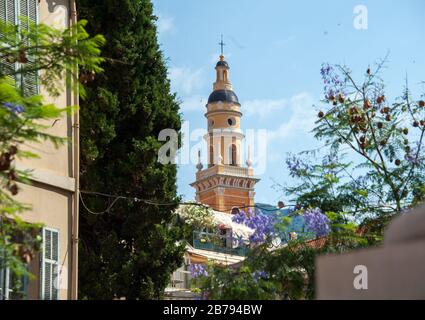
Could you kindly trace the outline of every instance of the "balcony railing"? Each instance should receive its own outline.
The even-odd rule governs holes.
[[[209,251],[228,254],[240,256],[245,256],[247,253],[249,248],[245,245],[240,245],[238,243],[238,239],[225,235],[219,235],[211,233],[205,232],[193,231],[193,247],[197,249],[207,250]]]
[[[214,165],[214,166],[206,169],[198,173],[198,179],[203,179],[215,174],[221,174],[240,177],[249,177],[253,176],[250,173],[249,168],[236,166],[226,165]]]

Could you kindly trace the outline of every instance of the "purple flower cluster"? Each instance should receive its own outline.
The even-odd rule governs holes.
[[[232,221],[241,224],[243,224],[254,230],[254,233],[250,236],[249,240],[251,244],[259,244],[264,243],[267,239],[275,234],[275,227],[274,229],[275,220],[273,216],[266,215],[257,213],[258,214],[252,213],[249,209],[248,212],[241,211],[237,214],[232,217]]]
[[[268,276],[266,272],[262,271],[254,271],[252,274],[253,278],[257,281],[261,279],[266,279]]]
[[[299,158],[298,158],[294,155],[290,155],[286,160],[287,168],[288,166],[290,176],[293,177],[299,177],[303,174],[302,173],[309,169],[309,166],[305,163]]]
[[[415,156],[410,153],[409,153],[405,155],[405,160],[406,160],[411,164],[416,165],[420,165],[421,161],[421,159],[420,158]]]
[[[314,233],[317,237],[325,236],[325,235],[329,234],[330,230],[329,223],[330,222],[327,216],[324,214],[322,212],[319,208],[316,208],[312,209],[307,209],[304,213],[303,215],[307,231],[310,232]]]
[[[202,277],[200,276],[208,277],[208,273],[204,265],[200,264],[190,264],[189,266],[189,270],[191,274],[192,277],[195,278]]]
[[[332,96],[334,97],[339,94],[344,94],[343,89],[343,82],[335,72],[334,68],[329,64],[327,63],[323,63],[320,71],[324,85],[324,91],[326,99],[330,99]]]
[[[8,102],[7,102],[3,104],[3,107],[10,111],[11,112],[17,114],[24,112],[24,110],[25,110],[23,106]]]

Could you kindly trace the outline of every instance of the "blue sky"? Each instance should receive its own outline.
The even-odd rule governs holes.
[[[224,35],[225,55],[230,67],[230,78],[240,102],[243,114],[242,129],[267,129],[269,137],[266,156],[267,162],[265,171],[258,175],[261,179],[256,188],[256,202],[275,204],[279,199],[287,202],[290,198],[273,189],[273,180],[283,184],[291,184],[285,164],[287,152],[295,153],[300,151],[320,147],[320,142],[314,140],[310,131],[313,127],[319,103],[322,96],[322,85],[320,69],[322,63],[347,64],[359,78],[368,67],[389,53],[389,58],[382,76],[386,82],[388,98],[395,97],[401,94],[407,73],[411,90],[418,95],[425,91],[421,81],[425,81],[425,21],[423,17],[425,2],[420,0],[368,1],[287,1],[223,0],[207,1],[185,0],[154,0],[154,12],[159,18],[158,23],[159,39],[167,64],[172,87],[182,102],[183,119],[188,121],[191,129],[206,128],[205,105],[215,79],[214,67],[220,52],[219,46],[220,34]],[[178,166],[178,192],[187,200],[194,199],[194,190],[188,185],[195,180],[195,164],[191,163]],[[353,8],[362,4],[367,10],[367,30],[355,29],[353,22],[356,16]],[[190,147],[194,146],[198,141],[192,141]]]

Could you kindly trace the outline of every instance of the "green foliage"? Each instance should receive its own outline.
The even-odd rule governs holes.
[[[170,94],[170,85],[167,79],[167,71],[157,41],[151,2],[146,0],[105,1],[101,0],[83,0],[78,3],[79,16],[89,20],[88,28],[91,32],[104,34],[106,38],[104,73],[87,85],[87,98],[81,104],[81,189],[123,195],[165,203],[172,205],[154,205],[128,200],[120,200],[103,215],[91,215],[82,206],[80,229],[80,279],[80,297],[90,299],[108,299],[119,297],[130,299],[149,299],[161,297],[173,271],[181,266],[184,250],[183,245],[175,245],[182,237],[181,229],[172,226],[177,199],[176,194],[176,165],[161,165],[157,160],[158,151],[161,145],[157,138],[160,131],[165,128],[180,129],[179,107],[174,95]],[[108,206],[108,197],[84,195],[84,201],[92,211],[101,211]]]
[[[388,220],[379,218],[392,216],[423,201],[423,187],[425,183],[425,153],[423,140],[425,133],[425,113],[424,100],[412,99],[409,89],[405,88],[402,95],[392,102],[385,96],[383,79],[379,78],[384,61],[377,65],[375,72],[368,69],[362,81],[356,81],[349,69],[343,66],[335,66],[323,65],[322,74],[325,81],[325,98],[313,133],[317,139],[323,141],[326,145],[318,150],[307,151],[299,155],[302,166],[297,161],[295,176],[300,182],[292,186],[281,186],[301,207],[316,206],[325,211],[331,211],[341,215],[341,221],[352,219],[360,222],[368,217],[368,222]],[[323,160],[319,163],[318,156],[324,154]]]
[[[331,67],[325,66],[322,70],[325,82],[324,111],[320,112],[316,127],[313,131],[317,139],[326,143],[318,150],[306,151],[296,156],[289,155],[287,163],[291,175],[298,181],[292,186],[274,185],[289,194],[297,204],[295,214],[309,208],[320,208],[330,220],[331,233],[325,237],[317,239],[309,239],[301,233],[296,240],[291,240],[284,246],[273,250],[268,242],[252,249],[244,262],[232,268],[209,267],[208,276],[197,280],[200,287],[211,299],[312,299],[315,295],[314,279],[315,269],[314,261],[317,255],[343,252],[380,243],[384,229],[394,215],[424,200],[425,188],[425,157],[423,140],[425,133],[425,102],[419,99],[413,100],[407,87],[401,97],[390,103],[385,96],[383,82],[379,77],[382,62],[373,73],[369,68],[363,81],[357,84],[348,68],[341,66]],[[262,272],[267,276],[256,281],[254,272]],[[285,220],[277,224],[280,230],[285,230]]]
[[[350,206],[353,211],[376,215],[385,214],[395,214],[415,204],[415,192],[417,186],[423,186],[425,179],[425,157],[423,140],[425,133],[425,114],[424,101],[417,98],[413,99],[407,86],[400,97],[391,102],[386,96],[384,83],[380,76],[384,61],[377,65],[375,71],[368,69],[362,81],[356,81],[349,69],[343,66],[327,67],[324,76],[324,80],[339,84],[332,88],[326,87],[326,94],[322,113],[324,116],[320,117],[314,130],[315,137],[325,142],[332,152],[338,152],[343,149],[351,151],[352,158],[356,159],[347,168],[343,181],[338,187],[353,191],[361,197],[357,206]],[[336,83],[334,79],[342,79]],[[339,159],[339,164],[344,160]]]
[[[65,142],[65,138],[48,133],[49,123],[62,116],[64,112],[71,112],[73,107],[59,108],[53,104],[46,104],[41,95],[29,96],[20,82],[16,83],[14,79],[24,78],[31,74],[39,73],[41,82],[52,95],[58,94],[63,87],[63,78],[70,78],[68,84],[73,88],[77,87],[78,83],[70,81],[77,79],[75,72],[77,63],[93,72],[102,71],[99,64],[102,60],[99,56],[99,47],[104,41],[102,36],[89,37],[84,28],[85,21],[67,30],[58,30],[42,24],[36,25],[28,21],[20,21],[25,28],[19,27],[0,20],[0,101],[0,239],[1,267],[8,267],[12,278],[17,279],[23,275],[30,276],[26,267],[40,247],[41,239],[39,232],[42,224],[30,224],[21,220],[19,213],[32,209],[30,205],[20,203],[13,198],[19,191],[19,183],[30,184],[31,172],[15,169],[15,160],[39,157],[36,153],[25,150],[24,145],[29,144],[33,145],[48,142],[57,147]],[[11,68],[15,63],[20,63],[18,68]],[[15,290],[20,289],[17,281]]]
[[[252,276],[253,270],[248,264],[238,268],[233,268],[214,265],[209,265],[209,277],[200,277],[196,285],[200,287],[201,292],[204,292],[204,297],[213,300],[265,300],[275,298],[277,289],[276,287],[276,283],[262,278],[256,279]]]
[[[237,300],[248,299],[313,299],[315,294],[315,270],[314,263],[317,256],[322,254],[342,252],[367,245],[367,241],[356,233],[357,228],[349,224],[344,224],[336,231],[332,232],[329,236],[317,239],[309,240],[301,235],[296,239],[291,240],[282,247],[273,248],[269,242],[251,249],[247,257],[240,265],[228,267],[209,265],[208,272],[208,277],[203,276],[196,280],[195,284],[207,299],[233,299]],[[332,225],[334,230],[337,225]]]
[[[44,24],[37,24],[27,19],[21,18],[20,25],[25,25],[25,28],[5,22],[0,19],[0,33],[2,37],[0,51],[0,60],[8,61],[8,64],[19,63],[20,68],[2,68],[1,74],[13,77],[34,73],[38,73],[38,79],[50,95],[58,96],[63,86],[57,85],[65,79],[68,87],[78,83],[79,76],[77,65],[81,67],[87,72],[102,72],[100,65],[104,59],[100,55],[100,48],[105,42],[105,38],[99,34],[91,38],[84,28],[88,21],[82,20],[69,28],[61,30]],[[80,88],[80,92],[84,92],[84,86],[74,86],[74,89]]]

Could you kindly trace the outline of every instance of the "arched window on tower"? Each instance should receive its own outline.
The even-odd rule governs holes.
[[[214,147],[211,145],[209,149],[209,167],[212,167],[214,164]]]
[[[237,148],[235,144],[232,144],[230,148],[230,157],[231,155],[230,161],[230,165],[235,166],[237,165]]]
[[[226,83],[228,80],[228,75],[227,70],[223,70],[223,79]]]

